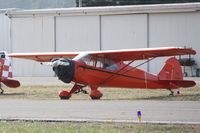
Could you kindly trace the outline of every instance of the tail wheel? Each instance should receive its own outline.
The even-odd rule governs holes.
[[[91,99],[96,100],[100,99],[103,95],[99,90],[91,90],[91,91],[90,95]]]
[[[59,96],[61,100],[66,100],[70,98],[71,96],[71,95],[68,91],[64,90],[59,92]]]

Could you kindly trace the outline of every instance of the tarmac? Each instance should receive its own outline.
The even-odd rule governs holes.
[[[139,122],[138,119],[137,112],[141,110],[142,116],[142,122],[147,123],[167,123],[190,124],[200,124],[200,101],[158,101],[136,100],[132,101],[128,100],[115,100],[111,101],[99,100],[95,101],[91,100],[69,100],[65,101],[59,100],[60,101],[52,100],[22,100],[4,99],[0,99],[0,120],[13,120],[46,121],[70,121],[107,122]]]
[[[0,119],[7,121],[17,120],[36,121],[68,121],[97,122],[128,122],[139,123],[137,113],[140,110],[142,114],[142,123],[157,123],[196,124],[200,124],[200,101],[169,101],[147,100],[63,100],[45,100],[7,99],[0,99]],[[14,79],[19,79],[23,85],[65,85],[55,77],[25,77],[18,77]],[[198,85],[200,81],[196,79]]]

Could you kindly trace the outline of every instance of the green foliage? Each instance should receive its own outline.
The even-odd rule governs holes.
[[[14,121],[2,122],[4,121],[0,122],[0,133],[133,133],[156,133],[177,133],[181,132],[182,133],[186,133],[191,132],[191,133],[195,132],[199,132],[200,128],[200,126],[198,125],[177,125],[163,124],[162,125],[156,124],[143,124],[123,123],[99,123],[95,122],[93,123],[69,122],[56,122],[58,123],[50,122],[34,122]]]
[[[34,9],[51,8],[63,8],[74,7],[79,5],[79,0],[0,0],[0,9],[11,8],[30,9]],[[157,4],[172,3],[176,3],[195,2],[200,2],[200,0],[82,0],[82,5],[83,7],[90,6],[109,6],[126,5],[130,5],[147,4]]]
[[[131,5],[146,4],[158,4],[173,3],[178,3],[193,2],[199,2],[200,0],[82,0],[82,6],[109,6],[124,5]],[[78,1],[80,0],[76,0]]]
[[[60,8],[75,7],[76,5],[76,0],[0,0],[0,9],[12,8],[29,9],[34,9],[51,8]]]

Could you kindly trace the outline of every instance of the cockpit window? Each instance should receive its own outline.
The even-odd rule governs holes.
[[[117,70],[118,68],[117,64],[113,64],[107,67],[106,68],[106,69],[111,70]]]
[[[102,68],[110,70],[117,70],[118,68],[117,64],[113,61],[105,58],[97,57],[89,55],[86,55],[81,58],[79,58],[79,61],[85,63],[86,65],[93,66],[98,68]]]

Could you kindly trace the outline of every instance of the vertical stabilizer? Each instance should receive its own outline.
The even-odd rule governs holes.
[[[172,57],[170,58],[166,61],[164,66],[158,75],[159,79],[162,80],[183,80],[183,78],[181,66],[179,62],[175,57]]]

